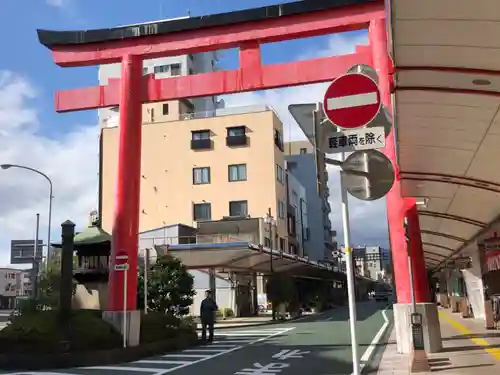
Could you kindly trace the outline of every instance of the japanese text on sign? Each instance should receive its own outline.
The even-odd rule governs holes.
[[[385,146],[385,132],[383,127],[377,127],[375,128],[367,128],[356,130],[331,133],[325,140],[322,150],[327,153],[347,152],[354,151],[381,148]]]
[[[290,367],[290,363],[277,362],[273,362],[263,365],[257,362],[251,367],[243,369],[233,374],[236,375],[273,375],[279,373],[284,369]],[[271,357],[276,360],[283,361],[289,359],[301,359],[305,355],[311,353],[308,351],[301,351],[297,349],[293,350],[286,349],[279,352]]]

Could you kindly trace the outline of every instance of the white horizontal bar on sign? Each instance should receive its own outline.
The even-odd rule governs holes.
[[[368,93],[351,95],[342,97],[330,98],[327,99],[327,110],[334,110],[339,109],[356,107],[377,104],[379,103],[378,94],[377,92]]]
[[[118,255],[120,256],[116,256],[115,259],[119,259],[121,260],[128,259],[128,255]]]

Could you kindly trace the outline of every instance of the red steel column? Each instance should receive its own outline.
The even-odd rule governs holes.
[[[423,252],[421,243],[419,222],[414,199],[406,199],[401,196],[401,182],[399,176],[399,169],[397,164],[394,132],[394,128],[386,140],[386,145],[383,151],[393,164],[396,171],[396,180],[393,187],[386,197],[388,221],[396,291],[398,303],[411,303],[411,295],[407,251],[406,247],[405,232],[403,225],[405,215],[408,215],[410,230],[410,240],[412,247],[414,283],[416,295],[416,302],[429,302],[429,296],[427,279],[423,262]],[[385,20],[375,20],[370,22],[369,29],[369,40],[372,52],[372,63],[378,75],[383,104],[392,112],[391,94],[386,22]]]
[[[138,251],[141,158],[141,137],[142,105],[141,101],[142,69],[142,60],[140,56],[127,54],[123,56],[122,63],[120,95],[120,107],[118,165],[115,208],[112,237],[112,247],[111,266],[117,263],[124,263],[116,259],[116,255],[124,253],[128,256],[129,267],[126,290],[127,296],[127,310],[136,310]],[[124,271],[116,271],[110,270],[108,297],[108,310],[113,311],[123,311],[124,295]]]

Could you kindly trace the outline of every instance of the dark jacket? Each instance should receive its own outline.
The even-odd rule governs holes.
[[[202,302],[200,308],[200,316],[202,321],[205,322],[210,323],[215,321],[215,314],[218,309],[218,307],[215,301],[211,298],[205,298]]]

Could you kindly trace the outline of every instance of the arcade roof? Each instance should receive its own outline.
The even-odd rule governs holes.
[[[418,0],[392,0],[391,15],[393,59],[396,69],[395,109],[394,114],[397,130],[399,163],[402,177],[403,196],[429,197],[427,208],[420,208],[420,223],[427,266],[432,268],[458,250],[471,250],[476,248],[476,237],[500,215],[500,114],[500,39],[500,2],[496,0]],[[465,253],[461,251],[455,256]]]
[[[78,45],[150,36],[174,33],[178,32],[210,27],[224,26],[278,18],[291,15],[300,14],[373,2],[378,0],[307,0],[243,10],[217,14],[144,23],[110,28],[90,30],[59,31],[37,29],[40,43],[51,49],[58,45]]]

